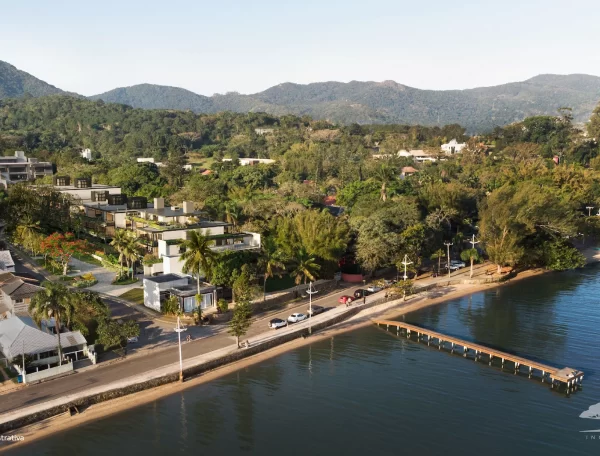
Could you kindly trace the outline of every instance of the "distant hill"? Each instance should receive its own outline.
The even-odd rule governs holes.
[[[535,76],[525,81],[465,90],[420,90],[391,81],[377,82],[326,82],[306,84],[283,83],[258,93],[245,95],[234,92],[206,97],[181,88],[148,84],[119,88],[88,98],[129,105],[137,108],[191,110],[197,113],[213,113],[226,110],[237,112],[265,112],[276,115],[288,114],[309,115],[317,119],[326,119],[338,123],[389,123],[435,125],[458,123],[467,128],[470,133],[481,132],[535,115],[554,115],[559,107],[572,107],[575,122],[586,122],[600,99],[600,77],[579,74],[567,75],[548,75]],[[29,94],[35,97],[53,94],[79,95],[65,92],[5,63],[0,61],[0,98],[19,97]]]
[[[390,123],[436,125],[459,123],[473,133],[489,130],[498,125],[505,125],[533,115],[556,114],[559,107],[572,107],[575,121],[585,122],[600,99],[600,76],[576,75],[541,75],[522,82],[464,90],[451,90],[441,91],[417,89],[399,84],[393,81],[375,82],[326,82],[303,85],[288,83],[281,84],[252,95],[233,93],[204,97],[185,90],[170,87],[143,85],[114,90],[91,98],[144,108],[190,109],[196,112],[216,112],[226,110],[238,112],[254,112],[263,111],[277,115],[288,114],[307,115],[340,123]]]
[[[47,83],[5,62],[0,61],[0,99],[5,98],[12,98],[21,97],[28,94],[34,97],[38,97],[55,94],[68,94],[58,88]]]
[[[192,92],[181,88],[148,84],[142,84],[134,86],[114,89],[99,95],[88,97],[93,100],[102,99],[104,102],[125,104],[136,108],[153,109],[164,109],[191,110],[198,113],[203,112],[211,112],[213,111],[211,98],[196,94]]]

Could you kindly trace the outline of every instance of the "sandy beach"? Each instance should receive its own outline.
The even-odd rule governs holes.
[[[59,432],[133,408],[214,380],[231,373],[303,346],[330,338],[340,334],[370,325],[373,318],[393,319],[414,311],[485,290],[505,286],[505,282],[483,284],[459,284],[435,289],[412,297],[404,302],[395,301],[364,310],[347,320],[317,333],[306,339],[301,338],[231,364],[214,370],[181,383],[173,383],[94,405],[87,408],[80,414],[72,416],[66,413],[16,430],[11,435],[22,436],[23,440],[5,447],[0,447],[0,453],[14,447],[24,445],[31,441]],[[521,272],[509,282],[521,280],[546,272],[540,269]]]

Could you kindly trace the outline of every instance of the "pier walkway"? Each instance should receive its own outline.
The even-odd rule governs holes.
[[[464,358],[471,352],[476,360],[480,360],[482,355],[486,355],[490,366],[494,359],[500,359],[503,368],[507,361],[513,363],[515,372],[521,372],[521,366],[528,368],[530,378],[536,371],[541,377],[542,381],[549,378],[553,389],[555,385],[565,384],[568,393],[582,386],[584,372],[567,367],[560,369],[531,360],[481,345],[410,324],[402,322],[389,320],[371,320],[379,326],[385,326],[388,331],[390,327],[395,328],[398,335],[402,329],[409,339],[413,333],[417,335],[417,340],[426,340],[429,345],[433,341],[437,341],[438,349],[449,348],[453,353],[456,347],[462,348]]]

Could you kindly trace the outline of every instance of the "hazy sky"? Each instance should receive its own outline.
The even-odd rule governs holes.
[[[418,1],[392,0],[301,0],[291,1],[251,0],[241,1],[217,0],[121,1],[20,0],[0,2],[0,58],[60,88],[88,95],[144,82],[182,87],[204,95],[234,91],[253,93],[283,82],[305,83],[332,80],[392,80],[414,87],[432,89],[467,88],[523,80],[541,73],[583,73],[600,75],[600,0],[422,0]]]

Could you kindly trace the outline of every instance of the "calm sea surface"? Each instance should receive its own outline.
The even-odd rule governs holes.
[[[246,454],[275,455],[339,454],[346,455],[397,455],[402,454],[463,455],[600,455],[600,432],[586,435],[583,430],[600,429],[600,420],[578,418],[580,414],[600,401],[600,268],[592,267],[578,272],[552,273],[457,300],[407,315],[404,320],[561,367],[567,366],[585,370],[584,389],[568,397],[551,390],[547,384],[453,355],[371,327],[344,334],[288,353],[201,386],[13,450],[10,454],[53,455],[142,455],[187,454],[224,455]]]

